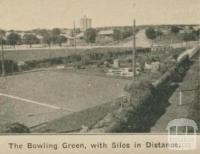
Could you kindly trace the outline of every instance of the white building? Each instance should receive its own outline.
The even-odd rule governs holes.
[[[146,70],[150,70],[151,72],[155,72],[159,71],[160,66],[160,62],[158,61],[153,62],[149,63],[145,62],[145,68]]]
[[[100,36],[113,36],[114,32],[113,30],[102,30],[97,34]]]
[[[91,18],[87,18],[85,15],[84,17],[80,19],[80,30],[82,31],[86,31],[87,29],[92,27],[92,19]]]

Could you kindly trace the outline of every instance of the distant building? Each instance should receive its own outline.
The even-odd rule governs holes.
[[[132,68],[128,67],[124,68],[113,68],[109,69],[107,73],[106,74],[106,75],[113,76],[129,77],[131,77],[133,76],[133,73]],[[139,75],[140,73],[140,69],[138,66],[136,69],[136,74]]]
[[[146,70],[150,70],[151,72],[155,72],[159,71],[160,67],[160,62],[159,61],[155,61],[150,63],[146,62],[145,63],[145,68]]]
[[[87,18],[85,15],[84,17],[80,19],[80,29],[81,31],[85,31],[90,28],[92,27],[92,19],[91,18]]]
[[[170,34],[170,30],[168,29],[164,29],[160,31],[165,35],[166,35]]]
[[[115,59],[113,63],[113,67],[115,68],[119,68],[120,67],[120,63],[119,59]]]
[[[194,26],[193,29],[197,31],[198,30],[200,30],[200,26]]]
[[[113,30],[102,30],[97,34],[100,36],[113,36],[114,32]]]
[[[40,43],[44,42],[43,41],[43,36],[38,34],[38,35],[35,36],[39,39]]]
[[[179,33],[182,34],[188,33],[192,33],[194,31],[191,29],[182,29],[184,30],[180,30]]]
[[[77,33],[76,38],[81,39],[85,38],[84,37],[84,32],[82,32],[78,34]]]

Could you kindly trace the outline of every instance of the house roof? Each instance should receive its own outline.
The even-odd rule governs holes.
[[[82,32],[76,35],[77,38],[84,37],[84,32]]]
[[[62,36],[64,36],[68,39],[74,39],[74,37],[73,37],[68,34],[62,34]]]
[[[194,26],[193,29],[196,30],[200,30],[200,26]]]
[[[43,39],[43,36],[41,35],[37,35],[35,36],[39,39]]]
[[[113,30],[102,30],[97,34],[102,35],[113,35],[114,31],[113,33]]]

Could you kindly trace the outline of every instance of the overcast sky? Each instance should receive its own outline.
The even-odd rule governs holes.
[[[135,17],[137,21],[137,24],[200,24],[200,0],[0,0],[0,29],[18,29],[18,30],[38,28],[51,28],[56,27],[67,28],[71,28],[73,24],[74,19],[79,27],[79,19],[85,15],[92,18],[93,25],[94,27],[105,26],[131,25],[133,17]]]

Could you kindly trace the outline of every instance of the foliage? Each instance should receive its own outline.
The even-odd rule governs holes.
[[[180,29],[180,28],[176,26],[172,26],[171,28],[171,32],[175,34],[179,33]]]
[[[6,32],[4,30],[0,29],[0,37],[1,37],[5,36]]]
[[[47,44],[49,47],[51,46],[52,38],[49,32],[47,32],[43,34],[43,43]]]
[[[126,27],[123,29],[123,32],[122,36],[123,34],[123,39],[127,38],[133,35],[133,28],[131,27]],[[138,31],[136,28],[136,33]]]
[[[37,35],[31,34],[25,34],[23,37],[23,43],[31,45],[30,46],[30,48],[32,44],[36,44],[40,43],[40,40],[35,36]]]
[[[86,30],[84,34],[84,38],[87,43],[95,43],[96,41],[96,36],[97,34],[96,29],[90,28]]]
[[[147,28],[145,31],[145,33],[147,37],[148,38],[152,40],[156,38],[156,32],[154,28]]]
[[[193,32],[189,33],[184,33],[184,34],[182,39],[187,42],[188,41],[195,41],[197,38],[197,34]]]
[[[11,32],[7,37],[7,43],[10,45],[14,45],[14,46],[20,43],[21,43],[21,39],[20,35],[14,32]]]
[[[62,35],[57,35],[59,36],[49,36],[48,38],[49,44],[59,44],[59,46],[62,46],[62,42],[63,43],[67,41],[67,38],[66,37]]]
[[[45,29],[36,29],[32,30],[32,32],[38,35],[44,36],[48,34],[46,33],[49,33],[49,31]]]
[[[59,44],[61,47],[63,42],[64,44],[67,40],[67,38],[65,36],[61,35],[57,36],[55,38],[55,43]]]
[[[54,28],[51,32],[51,37],[50,35],[51,39],[50,38],[51,42],[51,43],[56,44],[60,44],[58,45],[62,46],[62,43],[66,42],[67,38],[65,36],[61,35],[61,30],[58,28]]]
[[[4,39],[6,32],[5,31],[0,29],[0,43],[6,44],[6,40]]]
[[[61,34],[61,30],[59,28],[55,28],[51,30],[53,31],[51,32],[53,36],[57,36]]]
[[[10,60],[4,60],[5,70],[6,73],[11,73],[19,71],[18,70],[17,62],[16,64],[14,61]],[[2,69],[1,67],[0,67],[0,72],[2,72],[1,68]],[[0,66],[1,66],[1,60],[0,62]]]
[[[123,35],[122,31],[118,29],[114,29],[113,34],[113,39],[116,40],[121,40],[123,37]]]
[[[156,37],[163,35],[162,31],[158,29],[156,32]]]
[[[30,133],[30,132],[29,128],[22,124],[18,123],[12,123],[10,124],[11,123],[7,124],[4,126],[0,128],[0,132],[3,133]]]

